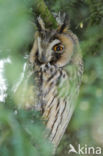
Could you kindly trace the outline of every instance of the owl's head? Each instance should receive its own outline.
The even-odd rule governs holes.
[[[49,63],[57,66],[58,67],[63,67],[72,62],[73,61],[75,56],[78,51],[78,40],[76,36],[69,30],[68,23],[65,15],[63,22],[59,22],[59,25],[57,29],[55,29],[51,30],[46,28],[44,23],[42,19],[39,16],[38,21],[38,31],[35,36],[35,40],[33,48],[31,52],[30,59],[30,60],[33,64],[34,61],[40,65],[41,64],[45,64]]]

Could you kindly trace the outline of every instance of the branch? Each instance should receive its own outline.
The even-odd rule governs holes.
[[[57,28],[57,24],[56,20],[52,14],[49,10],[47,6],[44,1],[45,0],[35,0],[34,7],[34,11],[36,15],[37,16],[41,16],[43,20],[44,21],[47,28]]]

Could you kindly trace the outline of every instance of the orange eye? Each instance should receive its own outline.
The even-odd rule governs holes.
[[[53,48],[54,51],[62,51],[63,50],[63,46],[59,45],[55,45]]]

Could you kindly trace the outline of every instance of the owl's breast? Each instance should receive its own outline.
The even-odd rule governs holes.
[[[58,87],[61,87],[65,81],[66,80],[67,80],[66,74],[61,68],[57,68],[56,66],[48,64],[44,65],[42,65],[39,72],[38,77],[38,93],[39,91],[38,98],[38,104],[40,105],[43,115],[43,119],[48,120],[49,116],[53,109],[57,111],[56,107],[60,106],[59,105],[59,102],[63,100],[62,96],[59,96],[61,91],[59,91],[60,88]],[[52,114],[52,116],[56,116],[54,115]],[[65,100],[65,95],[64,98]]]
[[[38,98],[39,103],[41,106],[43,112],[44,110],[47,106],[49,106],[53,99],[57,94],[57,85],[61,76],[61,71],[56,68],[58,67],[48,64],[44,65],[41,66],[39,71],[38,72],[37,78],[38,80],[38,93],[39,91]]]
[[[78,90],[77,83],[74,83],[75,81],[76,76],[75,75],[76,71],[68,72],[62,68],[58,68],[57,66],[49,64],[43,64],[45,65],[41,65],[40,69],[38,72],[38,74],[37,79],[39,80],[38,83],[38,104],[41,108],[42,114],[42,116],[45,121],[46,126],[49,130],[49,137],[53,144],[57,146],[59,143],[69,122],[73,112],[74,108],[75,104],[74,106],[73,100],[75,99],[77,93],[76,92],[77,88]],[[71,80],[71,76],[72,74],[72,78]],[[73,76],[74,74],[74,78]]]

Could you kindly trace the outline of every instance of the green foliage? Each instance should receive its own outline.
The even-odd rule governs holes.
[[[34,9],[35,17],[40,15],[43,19],[47,28],[48,26],[50,30],[50,26],[52,28],[57,28],[57,24],[56,20],[52,14],[51,13],[44,1],[45,0],[35,0],[34,3],[33,7]]]
[[[42,122],[40,122],[40,118],[38,114],[33,110],[32,111],[16,110],[13,111],[5,109],[4,107],[0,107],[0,155],[5,156],[26,156],[31,155],[29,156],[40,155],[49,155],[51,151],[50,147],[50,143],[45,139],[44,138],[44,130],[45,130],[43,126],[41,126],[42,124]]]
[[[51,156],[51,146],[48,141],[44,137],[44,127],[40,118],[39,114],[33,110],[23,111],[25,110],[18,109],[16,103],[13,98],[13,93],[12,89],[15,84],[19,79],[21,72],[22,74],[24,63],[28,60],[24,57],[27,55],[32,44],[34,32],[35,31],[33,22],[34,16],[33,9],[34,0],[12,0],[14,1],[6,0],[0,0],[0,16],[1,14],[0,23],[0,57],[1,59],[9,57],[11,60],[11,64],[5,65],[5,72],[4,77],[6,78],[8,87],[8,96],[5,102],[1,104],[0,109],[0,155],[5,156],[18,156],[47,155]],[[57,156],[63,156],[61,155],[68,156],[69,145],[71,142],[76,148],[78,144],[92,146],[103,146],[103,124],[102,126],[103,118],[102,116],[103,112],[103,47],[103,0],[62,0],[45,0],[46,3],[51,11],[56,12],[60,11],[65,12],[69,15],[70,19],[70,27],[73,32],[76,33],[80,40],[80,44],[82,51],[84,63],[84,73],[81,86],[80,93],[74,115],[58,149]]]
[[[10,0],[5,1],[1,0],[0,3],[0,12],[1,16],[0,21],[0,27],[1,29],[0,34],[1,38],[0,42],[2,50],[4,50],[3,52],[5,52],[5,50],[10,50],[8,49],[11,48],[14,50],[14,51],[18,49],[23,43],[27,42],[29,38],[27,37],[30,32],[31,26],[30,28],[29,20],[29,16],[28,11],[23,2],[23,1],[18,0],[18,1],[15,0],[11,2]]]

